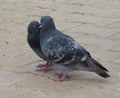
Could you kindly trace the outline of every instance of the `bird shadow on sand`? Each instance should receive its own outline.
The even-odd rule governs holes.
[[[98,83],[103,84],[109,84],[109,78],[106,79],[102,78],[97,75],[93,73],[85,72],[76,72],[74,73],[75,72],[67,74],[71,77],[62,82],[63,83],[69,81],[67,82],[72,82],[85,83],[89,83],[94,84]],[[53,78],[57,79],[58,77],[54,74],[56,73],[60,73],[58,71],[54,70],[47,72],[45,76],[47,77],[49,75],[50,76],[49,79],[53,79]]]
[[[109,78],[105,79],[98,76],[93,73],[85,72],[79,72],[75,74],[74,73],[70,74],[71,78],[67,81],[75,81],[81,83],[89,83],[94,84],[98,83],[103,84],[108,84],[109,82]]]

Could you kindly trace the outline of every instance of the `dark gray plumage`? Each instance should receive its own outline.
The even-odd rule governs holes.
[[[41,28],[39,38],[40,36],[40,43],[41,49],[44,55],[55,67],[59,68],[62,73],[62,76],[60,77],[60,81],[62,81],[64,80],[66,76],[69,71],[78,70],[80,70],[94,72],[101,76],[105,78],[109,77],[108,73],[107,75],[108,70],[105,68],[98,62],[92,58],[89,52],[77,43],[74,39],[69,36],[64,34],[56,29],[53,19],[49,16],[45,16],[41,18]]]
[[[35,53],[41,58],[46,61],[47,61],[47,63],[42,65],[39,66],[41,67],[45,67],[40,69],[42,71],[48,71],[49,67],[48,69],[49,65],[49,63],[47,59],[43,54],[41,50],[40,41],[40,36],[39,38],[40,30],[40,23],[37,21],[33,21],[29,23],[28,28],[28,33],[27,40],[30,46]]]

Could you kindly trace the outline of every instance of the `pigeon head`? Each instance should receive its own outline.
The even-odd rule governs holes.
[[[50,31],[55,29],[55,25],[53,20],[52,17],[48,16],[43,16],[41,19],[41,24],[40,25],[41,31]]]
[[[28,28],[28,32],[29,34],[33,34],[34,33],[35,34],[40,32],[40,23],[37,21],[33,21],[29,23]]]

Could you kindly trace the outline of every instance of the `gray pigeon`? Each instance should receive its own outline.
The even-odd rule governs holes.
[[[45,71],[45,72],[49,70],[50,65],[48,60],[47,59],[43,54],[41,50],[40,44],[39,40],[40,41],[39,37],[40,29],[40,23],[37,21],[33,21],[29,23],[28,28],[28,33],[27,40],[30,46],[35,53],[41,58],[46,61],[47,61],[47,63],[42,65],[39,65],[41,71]]]
[[[59,74],[59,79],[57,79],[61,82],[64,81],[64,78],[65,80],[69,71],[79,70],[84,71],[94,72],[100,76],[104,78],[110,77],[110,75],[106,73],[109,71],[104,67],[101,64],[91,57],[90,53],[76,42],[74,39],[67,35],[63,33],[56,29],[53,19],[49,16],[43,16],[41,19],[41,25],[40,23],[41,30],[40,28],[40,33],[39,38],[40,36],[40,42],[41,50],[43,54],[48,60],[48,61],[52,63],[52,65],[59,69],[61,72],[60,76]]]

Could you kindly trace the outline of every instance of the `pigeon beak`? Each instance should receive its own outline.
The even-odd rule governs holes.
[[[42,25],[40,25],[39,28],[40,30],[42,27]]]

